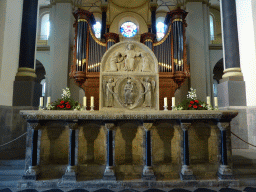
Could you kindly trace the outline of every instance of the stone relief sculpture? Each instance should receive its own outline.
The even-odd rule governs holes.
[[[109,107],[113,107],[114,103],[114,96],[115,92],[114,94],[115,81],[114,83],[112,78],[111,78],[107,81],[109,82],[106,82],[104,86],[105,86],[105,87],[104,91],[105,90],[106,97],[105,104],[106,102],[105,106]]]
[[[126,106],[129,105],[133,104],[133,85],[130,79],[129,80],[128,78],[127,83],[124,88],[125,104]]]
[[[149,63],[148,56],[146,52],[142,52],[144,53],[141,53],[142,61],[141,72],[151,72],[150,66]]]
[[[159,96],[158,92],[159,88],[158,65],[157,59],[155,57],[153,52],[144,44],[134,41],[125,41],[116,44],[109,48],[102,58],[102,63],[100,75],[100,84],[101,82],[100,91],[100,110],[113,111],[120,108],[122,111],[131,110],[139,111],[140,110],[159,110]]]
[[[124,54],[125,62],[125,71],[135,71],[135,58],[140,56],[141,54],[140,52],[138,53],[135,52],[134,48],[134,44],[130,44],[132,43],[128,44],[126,50]]]
[[[111,58],[109,66],[109,70],[107,70],[112,72],[116,71],[120,71],[121,69],[121,62],[122,62],[124,58],[123,58],[121,53],[120,52],[116,52]]]
[[[145,88],[145,93],[144,91],[145,97],[144,104],[146,107],[150,107],[151,109],[152,105],[152,90],[154,93],[155,87],[155,82],[153,79],[150,83],[150,81],[148,77],[143,81],[143,84]]]

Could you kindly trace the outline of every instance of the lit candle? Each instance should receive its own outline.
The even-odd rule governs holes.
[[[175,107],[175,97],[172,97],[172,106]]]
[[[47,105],[50,104],[51,100],[51,97],[47,97]]]
[[[207,96],[207,105],[211,106],[209,105],[211,105],[211,101],[210,96]]]
[[[214,102],[215,108],[218,108],[218,98],[216,97],[214,97]]]
[[[45,98],[41,97],[40,98],[40,107],[43,107],[43,99]]]
[[[91,96],[91,107],[95,106],[94,105],[94,98],[95,97]]]
[[[167,106],[167,97],[165,97],[164,100],[164,106]]]
[[[83,100],[83,106],[86,107],[87,102],[86,98],[87,99],[84,95]]]

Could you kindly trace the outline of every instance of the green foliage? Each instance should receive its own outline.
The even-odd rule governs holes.
[[[195,99],[189,98],[183,101],[179,104],[178,105],[176,108],[176,110],[208,110],[206,103],[197,99]]]

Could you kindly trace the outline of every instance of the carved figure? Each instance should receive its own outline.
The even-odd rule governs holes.
[[[119,63],[124,60],[123,59],[123,58],[120,52],[116,52],[112,57],[110,60],[109,69],[108,71],[119,71],[121,67]]]
[[[151,72],[150,66],[149,65],[149,61],[147,55],[146,51],[145,53],[144,51],[142,54],[141,52],[142,62],[142,66],[141,71],[144,72]]]
[[[114,103],[114,94],[113,96],[114,92],[115,82],[114,83],[112,78],[110,78],[106,84],[106,106],[109,107],[113,107]]]
[[[133,104],[133,85],[130,79],[129,80],[128,78],[127,83],[124,88],[125,103],[126,105],[130,105]]]
[[[152,105],[152,90],[154,93],[155,87],[155,82],[153,79],[151,83],[148,77],[144,79],[146,80],[142,82],[144,83],[143,84],[145,88],[145,92],[144,93],[145,95],[145,99],[144,103],[146,107],[150,107],[151,109]]]
[[[126,49],[124,57],[125,57],[125,70],[128,71],[133,71],[135,70],[134,66],[135,68],[135,58],[141,55],[141,53],[136,53],[134,49],[134,45],[130,43],[130,44],[127,45],[127,49]]]

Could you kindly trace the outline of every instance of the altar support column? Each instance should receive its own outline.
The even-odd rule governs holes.
[[[227,138],[226,140],[227,129],[230,125],[230,122],[218,122],[217,125],[221,132],[221,166],[220,164],[217,176],[218,174],[219,179],[233,179],[233,174],[231,169],[229,165],[228,164],[227,147]]]
[[[220,4],[221,8],[222,33],[223,49],[224,73],[221,80],[217,87],[218,91],[218,95],[219,107],[240,106],[246,106],[246,99],[245,84],[241,70],[240,65],[240,58],[238,36],[237,24],[236,9],[236,0],[221,0]]]
[[[28,134],[26,143],[27,143],[26,155],[25,162],[25,173],[22,178],[25,180],[37,180],[39,172],[38,166],[40,153],[40,148],[38,143],[40,124],[38,121],[28,121]],[[29,132],[32,132],[32,134],[29,134]],[[29,151],[30,153],[30,154],[28,153]],[[29,164],[26,163],[29,162]]]
[[[76,130],[78,126],[77,122],[68,122],[67,125],[68,126],[70,130],[69,147],[69,164],[64,175],[62,177],[63,180],[72,180],[76,181],[77,177],[77,165],[76,167],[77,162],[77,158],[76,149],[77,149],[76,142],[76,138],[77,138],[76,134]]]
[[[144,146],[145,146],[144,150],[145,158],[145,162],[142,177],[143,180],[156,180],[152,166],[152,155],[151,138],[151,133],[150,129],[152,129],[153,125],[153,123],[143,123],[143,127],[145,131],[145,135]]]
[[[40,99],[42,89],[40,83],[37,83],[36,80],[37,77],[35,73],[35,58],[36,36],[37,20],[38,4],[38,0],[23,0],[23,6],[22,23],[21,32],[20,45],[19,62],[19,66],[18,71],[15,77],[13,92],[13,106],[39,106],[39,97]]]
[[[116,178],[114,168],[114,148],[115,144],[114,143],[114,130],[115,126],[114,123],[107,123],[106,122],[105,127],[107,131],[106,137],[107,137],[106,145],[107,155],[106,169],[105,169],[103,177],[104,180],[116,180]]]
[[[183,149],[183,163],[180,175],[182,181],[183,180],[195,180],[195,176],[193,175],[193,171],[190,169],[189,164],[189,145],[188,130],[191,126],[191,123],[187,123],[181,122],[181,128],[183,131]]]

